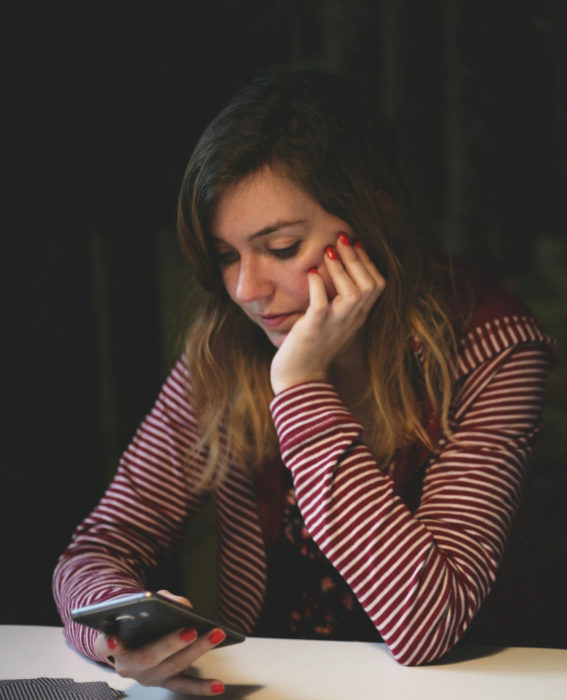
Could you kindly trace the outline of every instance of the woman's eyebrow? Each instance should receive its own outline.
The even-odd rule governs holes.
[[[251,235],[249,238],[253,239],[276,232],[283,228],[290,227],[298,225],[305,223],[306,219],[300,219],[289,221],[286,220],[282,221],[278,221],[271,225],[267,226]]]
[[[287,220],[277,221],[251,234],[248,238],[249,241],[278,231],[284,228],[300,225],[305,223],[307,219],[300,219],[296,220]],[[224,243],[222,239],[212,235],[212,240],[218,243]]]

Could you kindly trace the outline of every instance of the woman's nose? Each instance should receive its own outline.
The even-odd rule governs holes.
[[[261,262],[255,259],[246,261],[241,259],[239,272],[236,289],[236,297],[239,302],[244,303],[248,303],[260,298],[271,296],[274,290],[274,286],[271,280],[267,270],[263,269]]]

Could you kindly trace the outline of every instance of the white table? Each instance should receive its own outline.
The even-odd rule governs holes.
[[[222,696],[228,700],[369,700],[377,699],[460,700],[565,700],[567,696],[567,650],[513,648],[476,651],[476,656],[453,658],[437,665],[409,668],[397,665],[383,644],[343,642],[272,640],[256,638],[237,645],[213,651],[200,660],[196,667],[204,677],[214,677],[225,682],[228,691]],[[78,681],[105,681],[114,688],[125,690],[133,700],[179,700],[187,697],[156,688],[144,688],[129,680],[120,678],[111,670],[85,659],[68,646],[63,637],[61,627],[0,626],[0,678],[70,677]]]

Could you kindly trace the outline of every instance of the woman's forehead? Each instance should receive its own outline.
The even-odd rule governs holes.
[[[215,238],[224,239],[234,232],[250,237],[272,232],[268,229],[279,228],[284,224],[301,222],[313,214],[319,205],[304,191],[285,176],[266,167],[262,170],[247,177],[229,186],[219,198],[211,218],[210,232]]]

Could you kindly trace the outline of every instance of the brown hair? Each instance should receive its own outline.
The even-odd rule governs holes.
[[[206,302],[188,333],[187,346],[193,401],[203,434],[199,448],[207,450],[207,469],[202,486],[212,486],[224,476],[230,462],[245,470],[257,469],[278,447],[268,406],[272,395],[268,373],[274,350],[261,329],[254,325],[230,299],[224,290],[208,227],[217,203],[227,187],[269,165],[283,172],[326,210],[349,224],[387,281],[386,289],[367,319],[365,327],[370,398],[374,407],[374,425],[365,425],[378,463],[385,468],[396,452],[417,439],[433,451],[434,446],[422,423],[423,399],[427,397],[447,434],[455,351],[454,337],[441,285],[423,238],[424,226],[407,181],[395,131],[382,117],[374,94],[344,76],[300,72],[257,80],[241,91],[205,130],[195,149],[186,170],[179,199],[178,232],[181,246],[206,294]],[[417,362],[410,342],[416,336],[421,343],[422,363]]]

